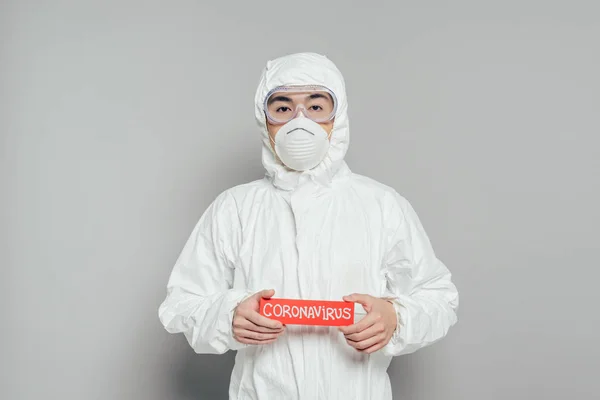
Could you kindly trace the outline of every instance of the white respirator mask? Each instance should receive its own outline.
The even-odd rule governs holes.
[[[275,136],[274,146],[276,154],[285,165],[291,169],[298,171],[304,171],[309,170],[315,167],[323,160],[327,153],[330,145],[329,136],[325,130],[317,123],[308,118],[298,117],[292,120],[281,127]]]

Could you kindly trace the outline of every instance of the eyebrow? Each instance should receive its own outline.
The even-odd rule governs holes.
[[[331,100],[331,97],[328,95],[327,95],[320,93],[314,93],[309,96],[309,99],[313,99],[322,98],[326,99]]]
[[[268,99],[268,104],[272,104],[272,103],[277,101],[288,102],[292,102],[292,100],[288,97],[281,95]]]

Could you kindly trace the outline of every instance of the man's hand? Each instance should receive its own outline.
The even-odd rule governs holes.
[[[273,289],[260,291],[242,302],[236,307],[233,319],[233,335],[236,340],[245,344],[254,344],[259,345],[272,343],[286,330],[281,322],[269,319],[259,314],[259,304],[261,298],[271,298],[275,293]]]
[[[342,297],[344,301],[360,303],[367,312],[367,315],[359,322],[349,326],[344,326],[339,328],[344,335],[348,344],[361,352],[370,354],[384,347],[390,340],[397,326],[397,318],[394,306],[387,300],[364,294],[354,294]]]

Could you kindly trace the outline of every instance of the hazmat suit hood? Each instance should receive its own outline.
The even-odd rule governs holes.
[[[323,55],[312,53],[298,53],[285,56],[269,61],[263,71],[255,96],[255,116],[261,131],[262,139],[262,163],[266,170],[266,174],[275,187],[285,190],[294,190],[299,184],[303,176],[308,177],[314,182],[326,186],[330,185],[335,176],[348,169],[344,159],[349,143],[349,126],[347,112],[347,102],[344,78],[333,62]],[[337,101],[337,108],[330,140],[330,147],[323,160],[313,169],[305,171],[294,171],[285,166],[279,159],[271,146],[267,126],[266,117],[263,109],[265,98],[272,89],[284,85],[321,85],[327,87],[335,94]]]

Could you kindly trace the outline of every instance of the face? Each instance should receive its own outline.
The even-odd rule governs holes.
[[[293,117],[298,109],[298,114],[294,117],[299,118],[310,116],[314,120],[324,119],[328,117],[333,109],[333,100],[330,94],[326,92],[310,92],[298,93],[280,92],[272,95],[267,104],[267,108],[270,115],[281,121],[287,120]],[[271,142],[272,148],[277,133],[285,123],[274,123],[267,117],[267,127]],[[329,136],[333,128],[334,120],[333,118],[324,122],[316,122],[326,131]]]

